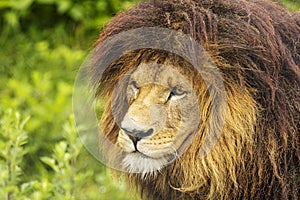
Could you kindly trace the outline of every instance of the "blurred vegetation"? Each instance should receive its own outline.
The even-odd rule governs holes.
[[[117,13],[134,5],[138,0],[33,0],[0,0],[0,118],[0,199],[93,199],[107,200],[112,199],[135,199],[136,197],[128,194],[122,179],[113,179],[109,170],[95,159],[85,150],[77,137],[72,111],[72,96],[73,84],[78,68],[91,49],[93,43],[109,19]],[[300,0],[284,0],[283,3],[290,9],[295,11],[300,9]]]
[[[300,0],[276,0],[282,3],[285,7],[292,11],[296,12],[300,10]]]
[[[0,199],[87,199],[133,199],[135,196],[128,195],[124,184],[121,179],[113,179],[108,169],[90,155],[83,147],[77,135],[72,114],[72,95],[73,85],[77,71],[88,53],[101,30],[111,17],[117,13],[132,6],[137,0],[120,1],[102,0],[97,1],[87,0],[0,0],[0,133]]]

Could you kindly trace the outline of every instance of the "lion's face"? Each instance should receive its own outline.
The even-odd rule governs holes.
[[[152,64],[141,64],[131,75],[126,90],[126,95],[129,107],[125,115],[120,124],[120,129],[117,140],[117,144],[127,153],[123,161],[123,166],[133,172],[140,172],[145,173],[159,170],[174,159],[185,150],[198,127],[199,123],[198,101],[188,80],[176,70],[164,65]]]

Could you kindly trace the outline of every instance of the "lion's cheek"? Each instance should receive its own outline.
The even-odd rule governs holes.
[[[173,146],[173,138],[164,137],[165,140],[159,139],[161,140],[141,140],[141,141],[137,143],[137,149],[142,153],[152,158],[161,158],[167,156],[165,155],[174,154],[175,149]]]

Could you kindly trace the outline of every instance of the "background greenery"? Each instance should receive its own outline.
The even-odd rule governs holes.
[[[85,150],[77,137],[72,111],[72,93],[74,80],[80,65],[91,49],[94,41],[110,18],[117,13],[134,5],[138,0],[33,0],[0,0],[0,199],[97,199],[101,200],[116,199],[135,199],[135,196],[127,194],[122,178],[113,179],[108,169],[96,160]],[[291,10],[296,11],[300,9],[300,0],[283,0],[282,2]]]

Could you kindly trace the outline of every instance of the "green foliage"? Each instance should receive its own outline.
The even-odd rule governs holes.
[[[62,138],[60,133],[63,129],[60,124],[63,124],[71,113],[73,82],[76,72],[74,68],[78,67],[86,54],[81,50],[72,49],[64,44],[51,44],[51,41],[44,40],[43,37],[34,39],[28,38],[25,35],[19,34],[12,41],[3,43],[3,46],[9,47],[9,54],[4,50],[0,50],[0,58],[2,62],[0,79],[1,87],[0,85],[1,94],[0,103],[3,108],[12,108],[21,112],[25,115],[32,116],[31,121],[25,126],[30,133],[29,143],[36,145],[31,145],[28,149],[29,153],[26,157],[26,162],[31,163],[30,167],[39,168],[41,163],[35,161],[36,157],[30,155],[35,155],[40,156],[45,153],[50,153],[53,148],[54,143]],[[35,172],[30,170],[29,175]],[[6,33],[2,33],[5,39]],[[55,122],[52,120],[55,115]],[[67,75],[64,71],[68,71]],[[45,135],[48,138],[45,140]]]
[[[299,11],[300,9],[300,1],[298,0],[279,0],[279,2],[280,2],[290,10],[293,11]]]
[[[101,23],[92,20],[109,19],[112,14],[104,13],[98,13],[98,19],[75,19],[69,16],[67,11],[52,15],[53,7],[58,10],[58,5],[64,1],[34,1],[25,5],[25,1],[0,1],[0,58],[1,62],[0,69],[0,151],[0,199],[105,199],[132,199],[126,192],[125,184],[121,181],[116,183],[108,170],[91,156],[82,146],[76,132],[72,112],[72,96],[73,84],[79,67],[87,54],[99,32],[98,28]],[[30,116],[30,120],[26,124],[19,115],[14,113],[22,113],[22,116]],[[10,15],[14,17],[16,27],[5,18]],[[25,139],[21,141],[6,137],[18,137],[22,138],[25,133]],[[81,5],[81,1],[69,1],[73,4]],[[42,8],[37,12],[31,12],[38,7]],[[47,18],[53,18],[50,23]],[[17,131],[17,124],[21,125]],[[106,3],[101,0],[97,3]],[[42,21],[43,15],[47,17]],[[11,163],[9,169],[7,163]],[[39,12],[44,14],[38,16]],[[94,28],[94,32],[89,31]],[[14,110],[19,112],[8,111]],[[119,10],[123,8],[115,8]]]
[[[7,25],[13,28],[18,28],[20,27],[25,28],[33,25],[41,27],[48,27],[52,25],[59,24],[73,23],[76,24],[83,24],[85,28],[94,28],[105,22],[113,15],[119,11],[127,8],[133,5],[138,0],[127,0],[123,1],[115,0],[103,0],[99,1],[87,0],[13,0],[1,0],[0,5],[0,12],[3,12],[2,22]]]
[[[28,134],[24,129],[24,127],[27,122],[29,118],[21,119],[20,114],[9,109],[1,113],[0,128],[1,135],[0,136],[0,199],[17,199],[20,195],[20,191],[17,185],[21,182],[21,177],[23,173],[20,167],[23,160],[23,156],[27,153],[23,146],[27,143]]]
[[[83,160],[78,157],[82,154],[82,144],[77,135],[73,116],[71,115],[68,120],[63,126],[63,139],[55,143],[53,150],[51,155],[41,156],[40,159],[44,164],[44,168],[38,176],[33,177],[26,182],[24,177],[25,171],[22,167],[22,163],[30,147],[28,141],[28,132],[24,127],[28,123],[29,117],[23,119],[18,112],[8,109],[1,113],[0,129],[1,133],[0,142],[0,198],[9,200],[16,199],[36,200],[47,199],[61,200],[62,199],[110,199],[112,196],[115,199],[131,199],[130,196],[126,197],[124,183],[120,183],[117,188],[110,178],[108,179],[103,168],[99,167],[101,171],[96,169],[97,166],[90,167],[82,164]],[[88,164],[96,164],[91,159]]]
[[[44,156],[40,159],[53,170],[54,174],[51,179],[51,181],[48,185],[54,190],[52,197],[56,199],[73,199],[74,197],[76,188],[80,188],[84,184],[84,180],[92,174],[92,171],[81,172],[76,167],[77,159],[80,152],[82,146],[81,142],[77,136],[74,122],[74,118],[70,118],[68,123],[64,125],[64,136],[65,140],[60,141],[55,144],[52,156]]]

